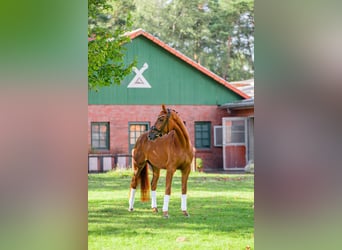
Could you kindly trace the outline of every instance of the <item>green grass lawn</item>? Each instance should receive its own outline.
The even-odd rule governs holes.
[[[188,205],[189,219],[183,216],[180,209],[181,183],[180,173],[178,170],[173,178],[172,191],[169,206],[169,219],[163,219],[161,211],[165,185],[165,171],[161,171],[161,176],[158,183],[157,198],[159,213],[152,214],[150,202],[142,203],[140,199],[140,189],[138,188],[135,201],[134,212],[128,212],[129,187],[131,178],[131,171],[115,171],[103,174],[88,174],[88,250],[115,249],[147,249],[151,250],[158,249],[174,250],[179,249],[246,249],[247,244],[254,250],[254,176],[249,174],[215,174],[191,172],[188,183]]]

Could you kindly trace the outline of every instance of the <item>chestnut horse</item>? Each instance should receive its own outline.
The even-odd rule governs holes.
[[[134,174],[132,178],[130,186],[129,211],[133,211],[135,192],[139,182],[141,186],[141,200],[145,201],[149,200],[149,191],[150,187],[148,177],[148,163],[153,171],[153,175],[151,183],[151,194],[152,198],[151,205],[153,212],[158,212],[156,197],[156,192],[157,184],[160,174],[160,169],[166,169],[166,183],[163,207],[163,216],[168,219],[168,207],[171,191],[172,178],[176,170],[179,169],[182,175],[182,185],[181,210],[185,216],[189,216],[187,209],[187,183],[193,157],[193,152],[188,132],[182,120],[178,115],[176,111],[170,109],[166,109],[164,104],[155,124],[151,127],[150,131],[143,134],[139,137],[132,152]]]

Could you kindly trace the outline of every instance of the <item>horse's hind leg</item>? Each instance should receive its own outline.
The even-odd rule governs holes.
[[[160,174],[160,169],[157,168],[152,166],[153,172],[153,177],[151,183],[151,207],[153,212],[158,212],[157,203],[156,194],[156,190],[158,181]]]
[[[139,168],[135,161],[133,159],[133,163],[134,173],[131,181],[130,188],[129,205],[128,211],[133,211],[135,195],[136,191],[136,188],[138,184],[138,179],[142,168]]]
[[[190,167],[190,166],[185,168],[181,170],[182,176],[182,188],[181,205],[181,209],[184,215],[188,217],[189,217],[189,215],[187,211],[187,183],[191,168]]]

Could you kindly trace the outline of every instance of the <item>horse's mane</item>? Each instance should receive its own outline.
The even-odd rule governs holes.
[[[188,146],[191,148],[191,144],[190,137],[182,119],[179,116],[176,111],[173,110],[174,114],[174,120],[176,124],[176,125],[182,134],[180,139],[183,145]]]

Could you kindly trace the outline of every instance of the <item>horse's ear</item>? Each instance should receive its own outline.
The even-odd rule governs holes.
[[[166,108],[164,104],[162,104],[162,109],[166,114],[167,112]]]

